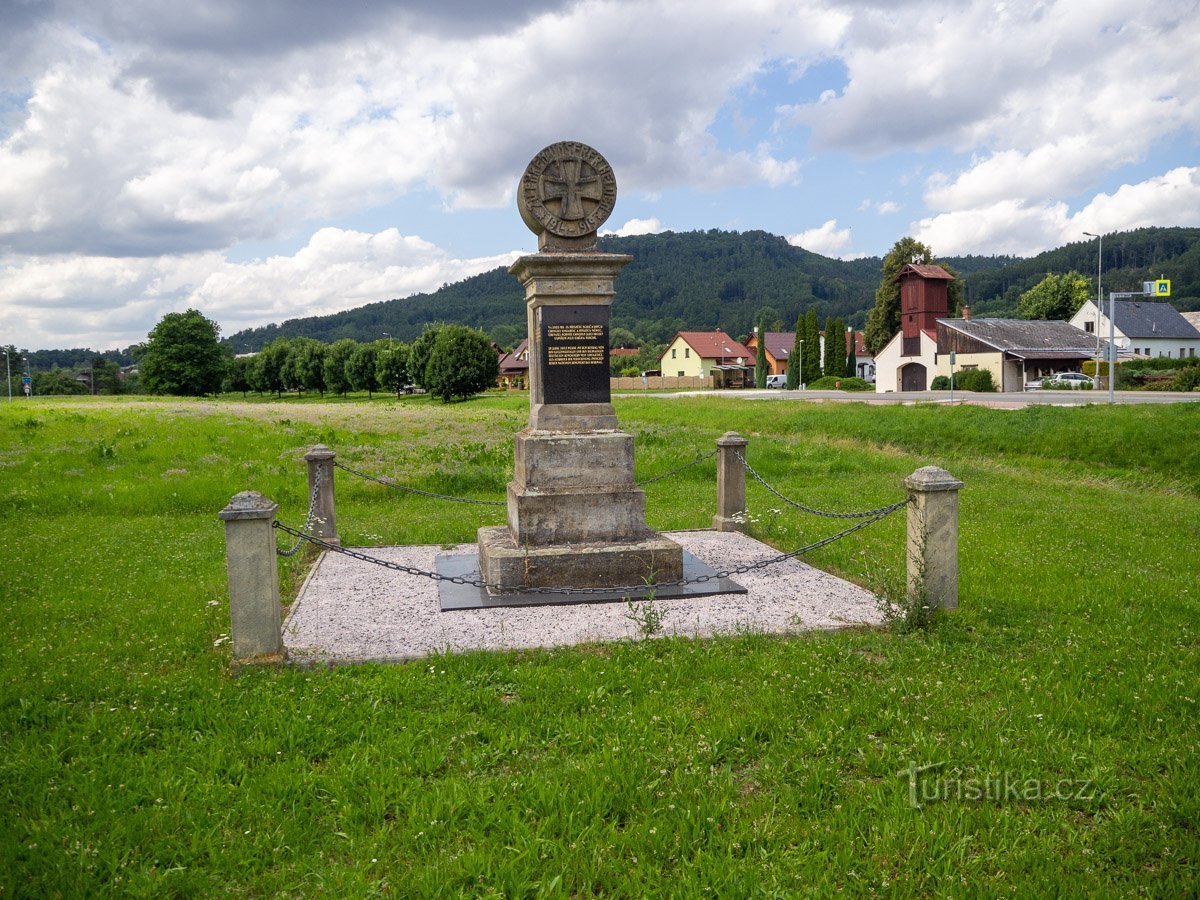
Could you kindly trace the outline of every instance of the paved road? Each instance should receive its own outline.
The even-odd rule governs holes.
[[[762,399],[857,402],[879,405],[895,405],[932,402],[946,404],[951,402],[949,392],[852,393],[839,391],[756,390],[719,390],[685,391],[670,393],[646,393],[647,397],[670,398],[686,396],[727,397],[746,399]],[[1108,403],[1108,393],[1104,391],[1070,391],[1038,390],[1028,392],[982,393],[955,391],[953,402],[1004,408],[1018,408],[1030,405],[1050,405],[1069,406]],[[1188,403],[1200,403],[1200,392],[1182,393],[1130,391],[1118,391],[1115,396],[1116,403],[1125,405],[1134,404]],[[641,392],[622,392],[617,396],[641,396]]]

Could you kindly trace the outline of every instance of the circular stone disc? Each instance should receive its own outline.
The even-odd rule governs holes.
[[[581,142],[565,141],[553,144],[540,151],[528,165],[518,186],[517,201],[522,219],[535,234],[546,232],[564,238],[583,238],[595,233],[613,211],[616,198],[616,179],[609,164],[596,150]]]

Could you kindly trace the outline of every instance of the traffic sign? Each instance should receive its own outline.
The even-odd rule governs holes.
[[[22,379],[22,383],[27,385],[32,383],[31,382],[31,377],[29,376],[23,376]]]
[[[1171,294],[1171,284],[1170,280],[1160,279],[1154,282],[1155,289],[1153,294],[1158,297],[1169,297]]]

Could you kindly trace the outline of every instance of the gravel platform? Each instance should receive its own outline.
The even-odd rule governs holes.
[[[480,609],[440,612],[437,583],[325,550],[319,558],[284,623],[283,636],[288,656],[292,663],[398,661],[422,657],[435,652],[549,647],[638,638],[640,633],[623,602],[532,607]],[[871,592],[794,559],[734,577],[749,593],[652,601],[664,613],[662,634],[701,637],[746,630],[769,633],[785,633],[879,623],[881,619]],[[717,569],[726,569],[776,556],[778,551],[743,534],[685,530],[665,534],[700,559]],[[473,551],[474,544],[450,548],[431,546],[355,548],[382,559],[431,571],[438,554]]]

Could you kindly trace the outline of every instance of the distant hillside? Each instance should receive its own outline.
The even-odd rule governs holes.
[[[634,255],[634,260],[617,279],[611,325],[627,328],[644,341],[664,342],[677,330],[719,328],[735,336],[749,332],[761,307],[771,307],[787,328],[807,306],[816,305],[819,317],[841,316],[850,324],[861,327],[872,304],[881,271],[882,259],[834,260],[788,244],[784,238],[759,231],[741,233],[714,230],[601,239],[601,249]],[[281,324],[242,331],[226,339],[237,350],[257,349],[277,337],[309,336],[329,342],[346,336],[362,342],[378,339],[384,331],[406,342],[417,336],[428,322],[449,321],[481,328],[507,346],[525,334],[523,291],[506,269],[498,268],[431,293],[384,301],[332,315],[289,320]],[[1128,290],[1161,273],[1174,280],[1174,300],[1181,309],[1200,308],[1200,229],[1154,228],[1106,236],[1104,247],[1104,290]],[[1005,256],[943,257],[963,275],[973,315],[1014,315],[1018,296],[1050,272],[1079,271],[1092,278],[1096,265],[1096,241],[1083,241],[1027,259]]]
[[[1110,291],[1140,290],[1144,281],[1163,276],[1173,280],[1172,303],[1182,311],[1200,309],[1200,228],[1144,228],[1105,236],[1103,246],[1103,287],[1105,298]],[[1073,269],[1094,280],[1097,266],[1097,240],[1083,240],[1027,259],[1019,259],[999,267],[985,268],[966,274],[969,270],[959,265],[965,276],[966,299],[972,310],[972,316],[1014,316],[1020,294],[1039,282],[1048,273],[1064,273]],[[958,266],[958,260],[950,259],[951,263]]]

